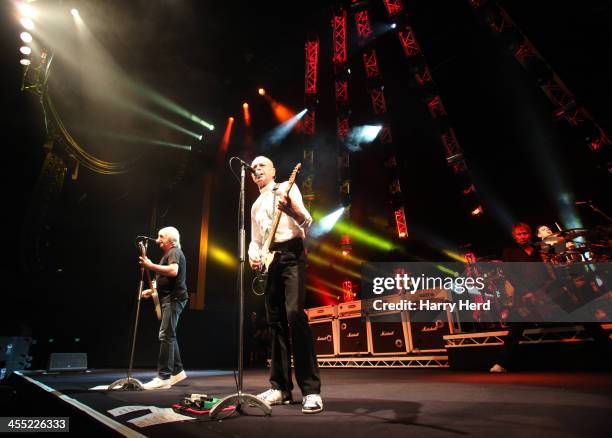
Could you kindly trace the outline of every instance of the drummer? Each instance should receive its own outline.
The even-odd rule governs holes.
[[[541,250],[543,254],[548,256],[549,258],[566,251],[575,249],[575,244],[560,237],[557,239],[554,238],[552,230],[546,225],[540,225],[536,227],[536,235],[541,241]]]

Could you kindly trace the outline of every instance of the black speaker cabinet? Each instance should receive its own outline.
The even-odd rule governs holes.
[[[336,321],[331,318],[326,319],[311,321],[310,324],[312,334],[316,353],[318,357],[334,357],[337,353],[337,344]]]
[[[339,334],[339,354],[366,354],[370,352],[368,342],[366,318],[360,315],[345,317],[338,318]]]
[[[407,353],[409,349],[405,329],[405,325],[399,312],[394,314],[378,315],[370,315],[368,323],[371,335],[372,355],[402,355]]]
[[[449,314],[445,311],[418,311],[414,312],[409,312],[409,322],[412,347],[412,353],[429,352],[442,352],[446,351],[445,344],[443,337],[452,333],[449,323]]]
[[[82,371],[87,370],[87,353],[51,353],[49,358],[48,371]]]

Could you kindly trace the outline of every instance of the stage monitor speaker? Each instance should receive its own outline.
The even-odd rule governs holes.
[[[404,355],[409,351],[405,328],[405,324],[400,313],[377,315],[370,315],[368,323],[370,330],[373,355]]]
[[[64,371],[83,371],[87,370],[87,353],[51,353],[49,357],[49,362],[47,370],[51,372]]]
[[[314,344],[317,357],[332,357],[337,355],[337,347],[336,320],[329,318],[310,322],[311,331],[313,336]]]
[[[342,317],[338,318],[339,332],[339,354],[345,355],[348,354],[366,354],[370,352],[368,342],[366,318],[359,315],[358,316],[346,317]]]

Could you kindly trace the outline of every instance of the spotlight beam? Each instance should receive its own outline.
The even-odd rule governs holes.
[[[130,110],[145,117],[155,121],[161,124],[183,133],[192,137],[198,140],[202,140],[202,135],[193,132],[173,122],[169,121],[154,113],[129,102],[123,102],[115,101],[118,105]]]
[[[265,137],[263,141],[264,146],[271,146],[278,145],[283,139],[287,137],[292,129],[306,113],[308,109],[305,109],[284,123],[275,128],[269,133]]]
[[[334,226],[344,212],[345,208],[343,207],[327,215],[320,219],[314,224],[309,233],[312,238],[317,238],[329,232]]]
[[[131,134],[118,133],[110,132],[101,132],[100,134],[106,137],[127,142],[149,144],[163,146],[189,151],[191,151],[191,145],[186,145],[168,142],[166,141],[147,138]]]
[[[80,16],[77,11],[73,16],[83,40],[83,44],[88,45],[89,55],[94,57],[95,63],[98,67],[105,66],[103,76],[115,81],[140,96],[163,108],[188,120],[196,123],[210,130],[214,130],[214,125],[203,120],[194,114],[170,99],[153,90],[149,87],[136,81],[128,76],[116,63],[92,34],[87,25]],[[82,65],[76,61],[76,65],[79,69]],[[98,71],[96,71],[98,77],[103,75]],[[194,138],[201,138],[197,134]]]

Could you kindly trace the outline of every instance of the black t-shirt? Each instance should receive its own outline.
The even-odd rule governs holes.
[[[157,288],[160,300],[165,301],[171,300],[178,301],[183,300],[188,298],[186,283],[186,260],[184,255],[180,248],[175,247],[171,249],[164,255],[159,263],[161,265],[169,265],[174,263],[178,264],[178,273],[176,277],[170,277],[157,273],[156,276]]]
[[[503,261],[508,263],[504,263],[504,270],[506,277],[514,287],[519,296],[526,292],[532,292],[545,285],[550,278],[542,259],[540,253],[536,247],[533,247],[533,251],[531,255],[527,254],[524,249],[518,245],[513,246],[505,249],[502,256]]]

